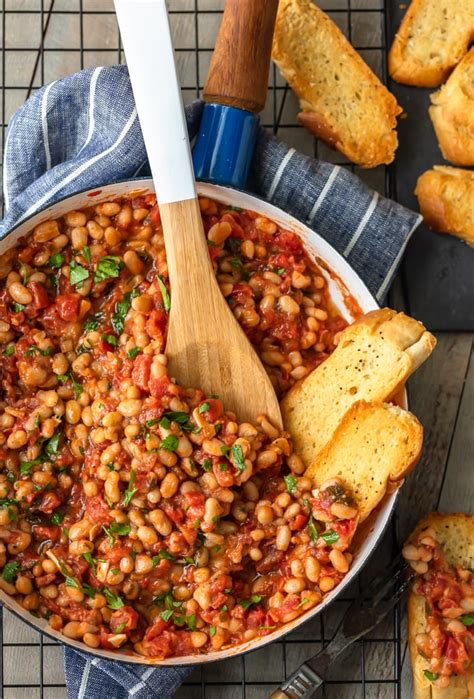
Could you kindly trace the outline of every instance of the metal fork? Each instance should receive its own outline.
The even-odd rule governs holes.
[[[399,554],[386,570],[375,577],[364,592],[364,597],[355,600],[348,609],[338,627],[334,636],[326,648],[304,663],[271,695],[270,699],[309,699],[314,693],[325,681],[329,668],[340,654],[344,652],[349,646],[374,628],[398,602],[411,583],[415,576],[414,572]]]

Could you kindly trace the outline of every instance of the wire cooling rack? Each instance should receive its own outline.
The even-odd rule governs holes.
[[[1,80],[2,152],[8,123],[16,108],[41,85],[81,69],[124,61],[111,0],[0,0],[1,20]],[[360,593],[361,586],[389,563],[396,549],[396,523],[394,519],[359,580],[330,609],[284,639],[258,651],[194,671],[176,695],[176,699],[264,699],[306,659],[322,648],[331,638],[340,619],[353,598]],[[0,671],[4,699],[65,699],[66,695],[62,665],[61,646],[30,628],[7,611],[0,609]],[[355,645],[334,671],[318,696],[328,699],[387,699],[401,696],[401,613],[399,607],[370,635]],[[202,90],[225,0],[168,0],[179,71],[185,103],[195,99]],[[269,75],[269,93],[262,119],[263,125],[298,150],[350,168],[381,194],[392,194],[392,176],[388,167],[365,171],[353,166],[297,125],[298,102],[273,65]],[[385,78],[386,13],[383,0],[320,0],[318,4],[326,10],[377,74]]]

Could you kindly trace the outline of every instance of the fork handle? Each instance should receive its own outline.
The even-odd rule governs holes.
[[[310,699],[313,695],[317,688],[323,684],[324,679],[314,671],[304,662],[280,687],[271,694],[270,699]]]

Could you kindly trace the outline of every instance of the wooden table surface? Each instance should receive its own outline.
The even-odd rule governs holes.
[[[421,516],[436,508],[446,511],[474,512],[474,481],[471,474],[474,457],[474,363],[472,357],[474,333],[443,333],[437,335],[438,345],[433,355],[409,382],[410,407],[425,426],[425,439],[422,460],[403,486],[397,512],[397,530],[402,541]],[[80,57],[80,20],[75,14],[61,14],[60,10],[111,10],[111,0],[55,0],[54,11],[45,36],[45,45],[53,49],[37,60],[41,34],[39,10],[42,4],[46,12],[52,0],[6,0],[6,9],[31,11],[37,14],[6,14],[6,34],[3,53],[5,86],[3,120],[6,124],[15,108],[25,100],[29,83],[36,86],[88,66],[117,62],[117,35],[114,16],[107,14],[84,14],[82,26],[83,43],[90,49]],[[214,664],[206,670],[206,698],[239,699],[244,696],[243,679],[246,683],[245,699],[262,699],[296,666],[320,648],[310,622],[286,646],[285,658],[280,643],[245,656],[245,667],[240,659]],[[4,699],[31,699],[42,696],[52,699],[66,698],[61,647],[50,642],[38,646],[40,635],[4,611],[3,683],[17,687],[5,689]],[[382,27],[380,11],[383,0],[326,0],[319,3],[323,9],[336,10],[333,17],[358,45],[366,47],[360,52],[379,74],[382,64],[380,46]],[[388,680],[393,677],[396,651],[393,643],[375,642],[368,645],[363,659],[367,684],[341,684],[330,687],[324,696],[336,699],[360,697],[395,697],[394,687]],[[189,12],[173,18],[176,45],[193,49],[196,36],[193,12],[195,6],[208,12],[200,16],[198,30],[201,47],[212,48],[220,17],[209,10],[222,9],[223,0],[171,0],[171,8]],[[282,127],[277,131],[280,137],[308,154],[315,153],[314,140],[304,130],[293,127],[298,104],[289,92],[282,109]],[[196,68],[194,51],[178,53],[179,68],[187,101],[195,97]],[[355,648],[334,672],[335,678],[360,677],[360,649]],[[411,697],[411,677],[406,653],[404,621],[401,626],[402,687],[401,697]],[[368,565],[367,579],[376,567],[385,565],[393,554],[386,539]],[[201,698],[201,674],[194,674],[195,686],[183,688],[175,695],[181,699]],[[376,189],[383,192],[384,170],[358,172]],[[345,609],[344,602],[337,602],[327,620],[325,632],[327,637]],[[269,122],[284,93],[279,91],[274,106],[270,99],[263,117]],[[205,75],[211,51],[202,51],[199,56],[199,75]],[[325,147],[319,146],[319,156],[340,163],[340,158]],[[392,305],[403,309],[404,301],[397,287],[391,298]],[[370,683],[370,676],[381,679],[385,667],[387,682]],[[390,626],[388,621],[376,631],[380,639]],[[40,677],[48,686],[43,695],[38,687]],[[29,46],[32,51],[20,52],[14,48]],[[350,19],[346,11],[349,1],[353,10]],[[76,49],[65,53],[60,50],[66,47]],[[277,76],[275,84],[285,85]]]

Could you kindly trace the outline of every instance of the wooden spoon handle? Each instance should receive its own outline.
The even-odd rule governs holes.
[[[222,21],[203,93],[204,101],[223,104],[259,113],[263,108],[266,100],[273,33],[278,4],[278,0],[227,0]]]

